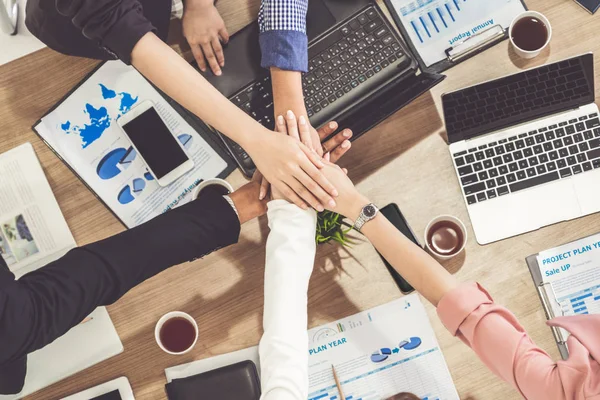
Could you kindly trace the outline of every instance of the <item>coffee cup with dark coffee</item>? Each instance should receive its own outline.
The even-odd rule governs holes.
[[[509,35],[511,43],[515,51],[520,57],[528,59],[533,58],[540,54],[543,49],[548,46],[552,36],[552,29],[549,20],[541,13],[533,11],[527,11],[517,16],[512,22],[509,29]]]
[[[435,218],[428,224],[425,230],[425,245],[428,251],[435,257],[441,260],[451,259],[463,251],[466,245],[467,239],[467,231],[462,221],[455,217],[447,215],[443,215]]]
[[[234,191],[232,186],[226,181],[222,179],[218,178],[213,178],[204,180],[197,185],[194,189],[192,193],[192,199],[194,200],[198,198],[202,191],[213,191],[219,194],[224,195],[230,194]]]
[[[189,314],[178,311],[166,313],[157,323],[155,329],[155,339],[159,347],[168,354],[175,355],[187,354],[195,345],[198,339],[198,326],[195,320]]]

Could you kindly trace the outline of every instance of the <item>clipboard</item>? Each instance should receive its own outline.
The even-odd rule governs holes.
[[[163,92],[151,82],[146,80],[167,102],[209,145],[226,163],[226,168],[216,177],[223,179],[230,175],[237,167],[235,162],[221,141],[217,137],[214,129],[206,124],[201,120]],[[56,149],[51,146],[37,130],[37,126],[42,123],[42,119],[56,109],[65,101],[104,65],[108,61],[102,61],[95,67],[79,82],[71,89],[54,105],[36,121],[31,128],[42,141],[84,185],[115,217],[126,229],[126,224],[117,214],[87,182],[61,155]],[[124,154],[122,161],[128,156]]]
[[[434,73],[440,73],[484,51],[508,38],[508,25],[494,24],[479,30],[475,33],[464,39],[456,42],[448,46],[445,50],[445,57],[434,63],[428,66],[421,54],[418,47],[412,39],[400,16],[399,11],[394,4],[394,0],[383,0],[395,22],[411,52],[419,64],[421,70]],[[432,0],[414,0],[419,4],[427,4],[433,2]],[[523,12],[528,10],[524,0],[518,0],[523,7]],[[452,4],[457,3],[453,0],[449,0],[447,3]],[[468,0],[471,2],[489,0]]]
[[[557,301],[551,283],[544,283],[537,259],[539,253],[530,256],[526,258],[526,261],[545,313],[548,320],[553,319],[554,317],[563,315],[562,306]],[[561,356],[563,360],[567,359],[569,354],[566,342],[568,334],[563,328],[551,327],[557,345]]]

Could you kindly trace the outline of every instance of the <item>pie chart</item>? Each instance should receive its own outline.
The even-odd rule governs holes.
[[[131,193],[131,189],[129,185],[128,185],[121,189],[121,190],[118,195],[117,198],[119,202],[120,203],[124,205],[129,203],[133,201],[135,199]]]
[[[146,184],[144,180],[145,179],[137,178],[133,180],[133,191],[134,193],[138,193],[142,191],[145,188]]]
[[[182,134],[178,136],[178,138],[180,142],[184,147],[187,151],[190,148],[193,142],[193,139],[191,135],[187,134]]]
[[[129,150],[122,148],[118,148],[111,151],[102,158],[98,164],[97,169],[97,173],[100,178],[104,180],[112,179],[113,178],[121,173],[123,169],[127,169],[136,156],[136,152],[130,146]]]
[[[371,357],[371,361],[375,363],[379,363],[384,361],[387,360],[392,353],[391,349],[387,348],[381,348],[381,349],[372,353],[370,357]]]
[[[403,348],[406,350],[412,350],[417,348],[422,344],[422,340],[418,337],[411,337],[411,338],[407,340],[403,340],[398,346],[401,350]]]

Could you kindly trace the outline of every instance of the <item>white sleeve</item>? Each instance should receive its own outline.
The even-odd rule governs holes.
[[[271,231],[268,237],[266,248],[266,255],[263,326],[264,332],[259,345],[262,393],[261,400],[306,400],[308,396],[308,346],[307,323],[307,293],[309,281],[313,268],[316,249],[315,235],[316,221],[316,214],[314,210],[304,210],[283,200],[276,200],[268,203],[268,215]]]

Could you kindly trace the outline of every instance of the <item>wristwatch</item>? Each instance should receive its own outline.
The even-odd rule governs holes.
[[[378,214],[379,210],[372,202],[363,207],[361,211],[354,224],[354,229],[360,232],[360,231],[364,224],[373,219]]]

